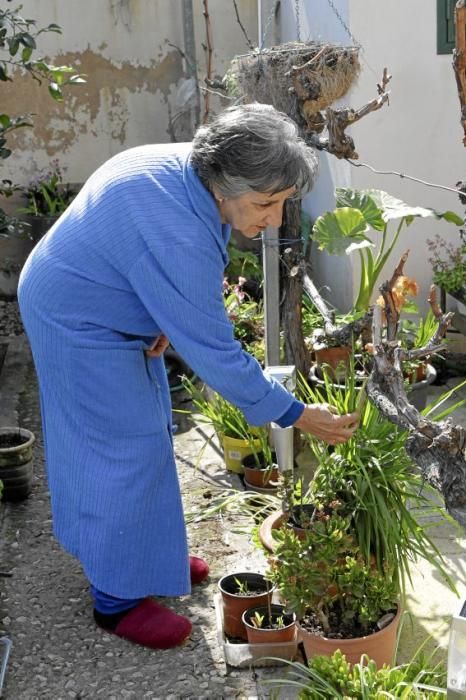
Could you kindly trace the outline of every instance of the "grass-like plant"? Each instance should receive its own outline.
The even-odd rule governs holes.
[[[392,571],[402,591],[409,576],[409,565],[420,556],[436,568],[452,590],[456,589],[446,570],[446,565],[441,553],[428,533],[428,529],[450,517],[431,497],[433,490],[424,483],[405,451],[406,433],[380,416],[379,412],[367,399],[364,389],[356,385],[354,367],[350,367],[345,386],[334,385],[325,373],[325,394],[314,388],[301,376],[298,382],[298,395],[305,403],[327,402],[340,414],[359,410],[360,423],[352,438],[344,444],[331,448],[309,437],[309,445],[319,464],[309,489],[310,500],[317,510],[326,508],[333,501],[341,502],[340,514],[351,519],[351,531],[366,562],[374,558],[380,571],[386,566]],[[443,418],[457,407],[458,403],[437,416]],[[427,514],[430,518],[429,522],[424,522]]]
[[[216,392],[212,392],[209,398],[206,394],[205,387],[200,386],[187,377],[183,377],[182,382],[183,388],[191,398],[194,410],[198,415],[199,422],[212,426],[218,435],[240,439],[248,441],[254,434],[258,430],[249,425],[242,411],[238,408],[229,402]],[[189,411],[178,410],[177,412],[184,413],[192,413]]]

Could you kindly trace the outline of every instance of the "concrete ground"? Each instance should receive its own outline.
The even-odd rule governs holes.
[[[265,561],[250,541],[250,524],[241,515],[212,516],[202,522],[190,521],[188,526],[191,552],[205,557],[212,567],[209,582],[193,589],[192,596],[168,601],[172,608],[190,617],[194,625],[193,636],[183,648],[161,652],[140,648],[99,630],[93,622],[87,584],[78,563],[61,550],[51,534],[51,518],[44,469],[36,381],[25,336],[11,336],[0,380],[0,425],[20,424],[36,432],[34,491],[23,504],[0,504],[0,570],[12,576],[0,578],[0,635],[11,639],[13,646],[6,673],[3,696],[9,700],[59,700],[67,698],[143,699],[214,698],[261,698],[269,696],[264,679],[285,676],[284,668],[237,668],[226,665],[222,649],[218,642],[214,601],[219,577],[234,570],[264,568]],[[456,597],[431,569],[422,562],[412,568],[412,583],[407,594],[407,608],[411,615],[406,621],[400,641],[399,660],[406,660],[428,634],[445,651],[448,640],[449,617],[466,595],[463,555],[466,548],[466,535],[452,524],[445,522],[435,530],[435,539],[459,588],[460,598]],[[190,427],[179,413],[174,417],[179,426],[175,446],[186,513],[206,512],[220,490],[242,488],[239,478],[225,470],[223,459],[215,444],[206,450],[199,464],[196,459],[203,441],[203,434]],[[459,423],[466,424],[466,409],[460,409],[455,417]],[[296,692],[288,688],[281,697],[296,698]],[[444,387],[431,387],[432,395],[445,391]]]

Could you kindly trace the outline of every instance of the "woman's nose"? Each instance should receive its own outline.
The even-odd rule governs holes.
[[[283,204],[277,204],[267,212],[267,225],[269,226],[278,228],[282,224],[283,212]]]

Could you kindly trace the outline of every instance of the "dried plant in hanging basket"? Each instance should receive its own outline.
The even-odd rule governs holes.
[[[360,68],[357,47],[339,47],[331,44],[291,42],[260,51],[256,50],[233,59],[229,73],[228,82],[248,101],[256,101],[273,105],[277,109],[286,113],[298,123],[304,130],[319,131],[324,127],[324,121],[320,112],[345,94],[358,75]]]

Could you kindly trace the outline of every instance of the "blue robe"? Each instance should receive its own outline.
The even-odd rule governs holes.
[[[265,377],[257,361],[240,348],[223,306],[223,276],[231,227],[222,225],[215,202],[190,165],[190,143],[134,147],[112,158],[92,175],[68,209],[34,249],[22,272],[18,294],[21,312],[33,354],[39,382],[47,468],[55,535],[67,551],[79,559],[90,582],[104,593],[123,598],[137,598],[152,595],[183,595],[190,591],[187,541],[171,436],[171,402],[163,358],[146,359],[144,351],[162,331],[193,371],[226,399],[241,408],[250,424],[260,425],[293,411],[296,401],[282,386]]]

